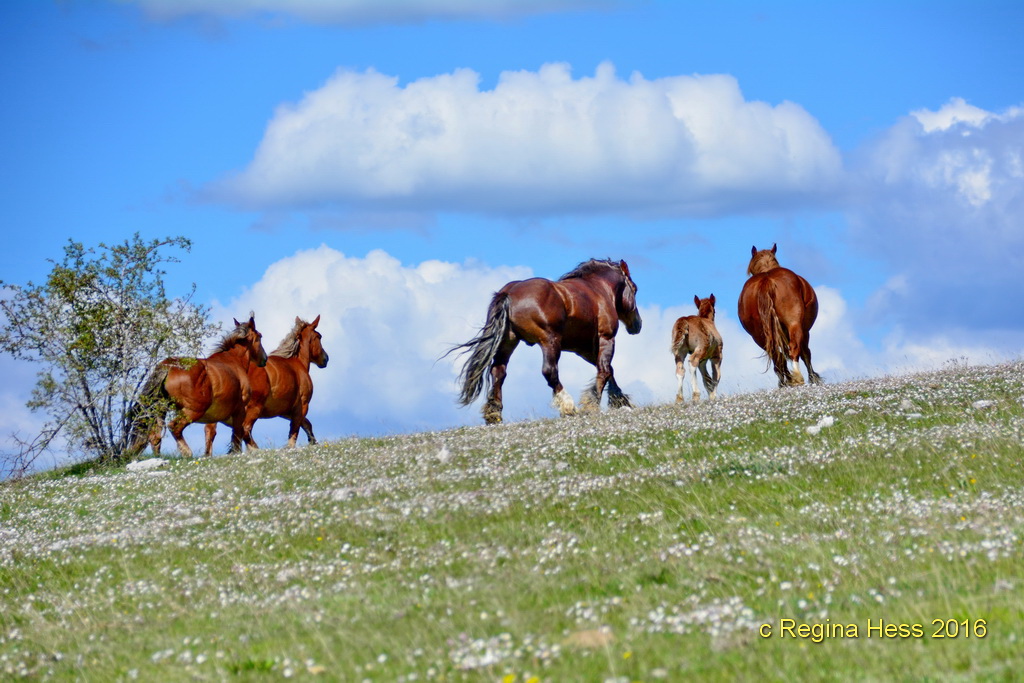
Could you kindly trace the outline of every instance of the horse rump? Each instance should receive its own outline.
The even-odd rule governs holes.
[[[128,426],[128,453],[133,454],[141,452],[145,447],[154,423],[166,414],[169,397],[163,385],[171,368],[165,363],[159,363],[149,374],[140,391],[138,398],[127,411],[125,419]]]

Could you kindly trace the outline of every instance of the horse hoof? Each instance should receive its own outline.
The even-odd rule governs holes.
[[[559,412],[561,417],[576,415],[577,411],[574,401],[567,391],[563,389],[553,396],[552,404]]]
[[[678,394],[674,402],[678,405],[679,404],[683,404],[684,400],[683,396],[679,395]]]

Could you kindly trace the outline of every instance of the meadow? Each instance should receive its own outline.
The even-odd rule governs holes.
[[[584,416],[380,438],[353,438],[303,448],[169,461],[154,469],[76,467],[0,484],[0,677],[39,680],[205,680],[536,681],[1016,679],[1024,658],[1024,362],[987,366],[951,364],[936,372],[722,397],[713,403],[653,406]],[[197,444],[202,430],[194,426],[185,436]]]

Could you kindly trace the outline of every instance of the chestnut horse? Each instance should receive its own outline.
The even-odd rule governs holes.
[[[695,402],[701,400],[697,377],[699,368],[709,399],[715,399],[717,387],[720,380],[720,371],[724,346],[722,339],[715,325],[715,297],[712,293],[709,298],[701,299],[695,295],[694,300],[699,315],[679,317],[673,326],[671,348],[675,359],[678,384],[676,403],[683,403],[683,386],[685,374],[684,362],[689,354],[692,373],[692,385],[691,400]],[[711,375],[707,370],[708,361],[711,361]]]
[[[244,423],[248,429],[246,443],[256,444],[251,435],[251,429],[257,418],[285,417],[290,421],[288,448],[295,447],[300,426],[305,433],[310,444],[317,443],[307,415],[313,391],[313,383],[309,370],[311,362],[324,369],[327,365],[329,358],[322,345],[322,336],[316,329],[320,319],[319,315],[310,324],[297,317],[293,328],[285,337],[276,349],[269,354],[265,368],[250,364],[249,375],[252,392]],[[211,454],[217,426],[215,422],[206,425],[206,454]],[[241,444],[236,442],[233,431],[231,450],[240,450]]]
[[[488,424],[502,421],[502,387],[509,358],[521,340],[528,345],[540,344],[543,354],[542,372],[553,394],[553,404],[563,417],[577,412],[573,399],[559,381],[558,362],[562,351],[574,352],[597,368],[596,378],[581,400],[583,408],[598,409],[604,388],[608,387],[610,407],[630,406],[629,400],[615,382],[611,363],[620,319],[630,335],[641,331],[642,321],[636,305],[636,288],[625,261],[591,260],[583,263],[554,282],[541,278],[510,282],[492,297],[484,327],[477,337],[450,350],[463,349],[470,354],[460,374],[461,391],[459,402],[467,406],[478,397],[485,382],[490,387],[482,415]]]
[[[254,319],[252,315],[246,323],[236,321],[234,330],[226,335],[207,359],[169,358],[161,362],[148,378],[136,407],[147,404],[156,408],[155,423],[148,435],[154,454],[159,454],[166,410],[173,409],[175,414],[167,425],[182,456],[191,456],[192,452],[182,434],[185,427],[195,422],[208,423],[230,420],[233,425],[233,439],[254,446],[245,429],[246,412],[251,396],[251,387],[248,373],[251,365],[266,365],[267,355],[261,343],[262,336],[255,327]],[[147,436],[136,422],[131,443],[131,451],[142,451]]]
[[[738,304],[738,311],[741,324],[759,346],[765,350],[778,378],[780,386],[804,384],[798,361],[802,359],[806,365],[810,383],[821,383],[821,377],[813,370],[809,345],[809,332],[819,311],[816,294],[807,280],[790,270],[780,266],[775,256],[777,248],[774,244],[770,250],[759,250],[752,246],[752,257],[748,266],[749,277],[742,290]],[[792,373],[787,366],[787,359],[792,362]]]

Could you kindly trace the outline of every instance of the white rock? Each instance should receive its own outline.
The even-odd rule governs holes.
[[[979,400],[972,403],[972,407],[979,410],[989,408],[995,406],[996,402],[992,400]]]
[[[355,491],[350,488],[341,488],[333,490],[331,497],[333,501],[342,501],[351,499],[355,497]]]
[[[827,415],[820,418],[817,424],[812,426],[808,426],[805,431],[809,434],[814,435],[818,434],[823,428],[832,427],[835,423],[835,417]]]
[[[436,457],[437,461],[443,464],[447,463],[451,458],[451,454],[449,450],[446,446],[442,446],[442,447],[435,457]]]
[[[900,410],[907,411],[913,411],[916,407],[914,403],[908,399],[903,399],[899,406]]]
[[[126,466],[126,470],[134,472],[142,472],[157,469],[166,466],[169,462],[168,460],[160,458],[152,458],[150,459],[133,461]]]

